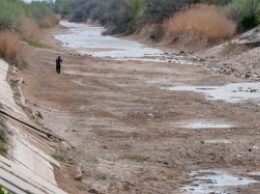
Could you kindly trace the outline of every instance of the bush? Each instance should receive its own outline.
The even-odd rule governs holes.
[[[0,29],[11,29],[20,30],[22,23],[22,19],[26,17],[31,18],[38,20],[42,19],[53,13],[53,12],[51,4],[44,2],[33,2],[29,4],[27,4],[20,0],[0,0],[0,5],[1,9],[0,16]]]
[[[89,15],[88,14],[88,18],[89,18],[94,21],[100,21],[102,24],[106,24],[108,19],[107,17],[106,19],[106,14],[104,14],[104,9],[105,11],[107,9],[107,5],[103,2],[98,3],[100,4],[92,4],[93,7]]]
[[[254,3],[257,1],[253,0],[233,0],[232,2],[225,6],[225,11],[228,16],[229,17],[235,21],[239,21],[242,17],[251,13],[254,13],[256,11],[255,6],[258,5]]]
[[[162,21],[167,17],[168,17],[176,12],[179,8],[180,2],[171,0],[144,0],[144,10],[141,16],[140,17],[139,25],[141,25],[149,23],[157,23]]]
[[[9,0],[0,0],[0,5],[1,9],[0,16],[0,29],[18,29],[20,26],[21,18],[25,16],[25,12],[23,8],[22,9],[22,5],[21,1],[17,0],[7,1]]]
[[[41,19],[40,19],[38,23],[39,23],[40,27],[45,28],[49,28],[59,24],[60,18],[57,14],[51,14],[47,16]]]
[[[257,17],[260,13],[259,7],[260,1],[258,0],[233,0],[232,3],[228,4],[224,9],[228,17],[234,21],[238,24],[238,30],[240,31],[244,31],[251,28],[256,26],[257,24],[258,26],[258,19]]]
[[[186,6],[197,2],[196,0],[181,0],[183,1],[177,0],[144,0],[144,5],[143,12],[139,19],[139,26],[143,26],[144,24],[155,23],[159,23],[175,14],[178,11]]]
[[[195,37],[205,39],[209,41],[214,41],[231,37],[234,33],[236,27],[234,23],[226,18],[226,16],[219,11],[217,7],[213,6],[198,4],[200,5],[192,6],[185,10],[180,12],[168,20],[165,25],[168,36],[173,36],[186,35],[191,37]]]
[[[7,138],[4,136],[5,135],[0,133],[0,155],[6,155],[6,154],[8,150],[7,151],[6,141],[8,140],[4,140]]]
[[[27,17],[33,18],[37,20],[39,20],[44,18],[52,14],[53,13],[52,6],[49,4],[45,2],[34,1],[29,4],[24,4],[23,6],[26,12]]]
[[[27,48],[26,48],[25,44],[23,44],[19,37],[15,32],[6,30],[8,31],[4,31],[0,32],[0,57],[4,58],[4,59],[13,64],[14,64],[19,67],[23,67],[20,65],[23,65],[26,57],[26,53]]]
[[[38,23],[33,19],[29,18],[25,18],[22,20],[21,33],[22,37],[28,39],[30,39],[39,40],[40,36],[40,31]]]
[[[107,31],[104,33],[109,34],[115,34],[127,32],[128,24],[131,20],[131,16],[129,4],[126,3],[122,1],[121,3],[117,3],[119,2],[116,0],[111,0],[111,1],[108,7],[106,15],[108,19],[106,23]]]
[[[4,189],[0,184],[0,194],[9,194],[11,193],[4,190]]]
[[[63,16],[65,16],[69,14],[70,13],[70,9],[71,5],[73,2],[73,0],[56,0],[55,3],[55,9],[56,13],[60,13]]]
[[[91,20],[90,15],[94,12],[92,11],[96,9],[95,8],[101,4],[101,1],[91,0],[86,1],[84,0],[80,0],[82,1],[77,1],[70,5],[76,9],[74,9],[72,10],[72,14],[70,18],[70,21],[73,22],[85,22],[90,18]],[[99,16],[98,16],[100,19],[106,10],[103,10],[103,12],[99,13]]]
[[[75,162],[71,159],[66,156],[65,152],[61,151],[56,148],[55,151],[51,156],[58,161],[63,162],[63,163],[73,165]]]
[[[138,22],[139,18],[142,14],[144,9],[144,1],[142,0],[129,0],[131,11],[130,10],[131,18],[131,19],[128,24],[127,30],[130,34],[131,33],[137,30],[138,26]]]
[[[2,122],[3,122],[0,118],[0,155],[5,155],[7,152],[7,144],[9,141],[4,130],[5,130],[5,128]],[[0,186],[0,192],[1,190],[1,184]]]
[[[242,18],[239,23],[239,28],[241,31],[245,31],[254,27],[258,25],[258,21],[256,15],[254,14],[249,14],[251,15],[247,15]]]
[[[53,9],[54,4],[45,2],[38,2],[26,3],[21,0],[0,0],[0,9],[1,7],[0,16],[0,58],[4,58],[8,62],[13,64],[20,68],[25,68],[29,65],[26,60],[28,47],[26,47],[26,44],[22,42],[21,37],[28,43],[34,46],[44,48],[48,47],[38,42],[40,33],[39,26],[44,27],[50,27],[59,23],[59,18],[54,14]]]
[[[197,3],[211,4],[218,5],[225,5],[233,1],[231,0],[200,0],[202,1],[197,1]]]
[[[70,21],[77,22],[85,22],[89,19],[93,21],[98,21],[107,28],[106,34],[131,33],[138,31],[145,26],[162,23],[166,19],[172,18],[176,13],[190,5],[197,5],[203,3],[209,5],[216,5],[222,7],[224,6],[224,12],[229,19],[235,22],[238,26],[238,30],[243,31],[258,24],[258,16],[260,13],[260,7],[259,9],[260,0],[108,0],[65,0],[58,2],[62,0],[56,0],[60,6],[60,11],[63,6],[64,8],[63,13],[67,13],[71,14]],[[222,19],[226,17],[223,14]],[[162,34],[162,32],[158,33],[155,34]],[[221,14],[219,13],[219,19]],[[209,18],[211,21],[214,20]],[[224,34],[225,29],[223,31]]]
[[[218,4],[226,4],[232,0],[222,0],[218,1],[214,0],[152,0],[98,0],[75,0],[72,4],[70,0],[66,0],[66,6],[70,1],[69,8],[65,8],[70,11],[71,16],[69,21],[76,22],[86,22],[89,18],[93,21],[98,21],[107,28],[106,34],[128,33],[132,33],[140,29],[144,26],[152,24],[160,23],[167,18],[169,18],[181,9],[190,4],[201,2],[204,2]]]
[[[130,6],[127,2],[123,1],[113,0],[108,1],[104,0],[97,1],[95,0],[80,0],[71,4],[71,16],[69,20],[69,21],[74,22],[86,22],[88,19],[95,20],[99,21],[102,25],[105,25],[107,29],[106,34],[113,34],[122,33],[126,31],[129,23],[131,19],[131,11]]]

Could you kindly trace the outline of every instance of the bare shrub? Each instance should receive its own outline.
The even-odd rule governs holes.
[[[184,6],[187,5],[188,2],[192,2],[192,0],[179,1],[173,0],[144,0],[144,9],[142,14],[140,17],[138,22],[140,26],[141,26],[148,23],[156,23],[164,21],[162,20],[169,17],[180,9]]]
[[[151,40],[157,42],[161,41],[163,38],[165,34],[165,32],[163,26],[159,24],[147,24],[141,28],[138,32],[138,34],[142,37],[148,38],[147,39],[147,40]]]
[[[130,14],[130,9],[128,4],[123,2],[123,1],[120,3],[119,4],[117,0],[112,0],[109,5],[107,14],[108,18],[108,20],[106,24],[107,29],[105,33],[106,34],[118,34],[126,32],[127,28],[127,24],[129,23],[131,19]]]
[[[200,38],[205,39],[210,42],[215,41],[222,39],[230,38],[235,32],[236,26],[232,21],[228,20],[226,16],[218,10],[217,6],[212,6],[208,5],[198,4],[199,5],[194,5],[185,10],[178,13],[167,21],[166,20],[165,27],[168,35],[170,36],[177,37],[181,35],[186,35],[192,37]]]
[[[229,42],[225,44],[220,52],[220,55],[224,55],[228,56],[232,55],[236,55],[240,54],[245,51],[249,49],[248,48],[245,44],[240,44],[235,42],[229,41]]]
[[[23,37],[27,39],[39,40],[40,38],[40,33],[41,35],[39,27],[37,23],[34,19],[28,18],[24,18],[22,22],[21,32]]]
[[[17,34],[11,31],[4,31],[0,32],[0,56],[9,62],[10,62],[22,68],[22,67],[26,66],[26,59],[25,61],[26,56],[26,52],[27,48],[26,48],[25,44],[22,43]]]
[[[51,14],[47,16],[42,19],[41,18],[39,22],[40,26],[41,27],[47,28],[52,27],[59,24],[60,18],[61,17],[56,14]]]
[[[180,10],[187,6],[191,4],[196,4],[205,1],[205,3],[209,3],[208,0],[143,0],[142,7],[143,5],[142,10],[137,22],[138,26],[138,28],[142,27],[144,25],[154,23],[160,23],[164,20],[169,18]]]
[[[69,20],[72,22],[85,22],[88,18],[93,19],[89,16],[91,16],[93,12],[94,14],[93,15],[94,18],[99,20],[107,10],[108,9],[103,9],[103,11],[99,12],[93,11],[103,3],[102,1],[90,0],[78,0],[80,1],[76,1],[71,4],[71,15]]]
[[[112,0],[108,1],[104,0],[96,1],[98,0],[78,0],[80,1],[75,1],[71,6],[71,16],[69,20],[69,21],[74,22],[85,22],[90,19],[95,21],[99,21],[100,23],[101,24],[105,26],[107,30],[104,34],[118,34],[126,32],[128,28],[128,24],[131,20],[131,12],[130,5],[125,1]]]

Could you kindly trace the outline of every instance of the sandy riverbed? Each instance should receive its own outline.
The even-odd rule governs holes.
[[[234,83],[241,83],[249,81],[244,79],[212,72],[202,66],[190,64],[188,65],[165,62],[155,62],[131,60],[125,61],[76,55],[71,48],[62,47],[53,40],[53,35],[57,32],[46,32],[45,39],[52,43],[54,50],[34,49],[29,68],[19,73],[26,80],[23,89],[27,104],[32,110],[41,112],[43,119],[39,121],[55,133],[64,138],[75,147],[65,151],[68,155],[82,165],[84,170],[82,182],[75,181],[72,173],[73,167],[64,166],[64,169],[56,172],[58,183],[67,191],[74,194],[90,192],[103,193],[196,193],[194,187],[184,187],[193,184],[193,179],[198,179],[190,173],[204,170],[215,172],[219,171],[231,174],[238,174],[238,177],[249,177],[249,172],[258,172],[260,165],[260,119],[259,105],[253,100],[240,103],[230,103],[220,99],[216,100],[207,99],[203,94],[190,91],[173,91],[162,89],[174,86],[219,86]],[[252,184],[242,185],[232,185],[224,188],[227,193],[260,193],[260,185],[257,181],[260,177],[254,175]],[[213,127],[193,128],[183,127],[179,123],[191,124],[199,122],[220,124],[228,127]],[[63,61],[61,75],[56,75],[54,62],[58,53],[62,55]],[[222,139],[227,141],[215,141]]]

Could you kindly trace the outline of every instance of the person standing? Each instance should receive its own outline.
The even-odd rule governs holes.
[[[59,75],[60,74],[61,66],[61,64],[62,60],[60,56],[58,56],[58,58],[56,60],[56,71]]]

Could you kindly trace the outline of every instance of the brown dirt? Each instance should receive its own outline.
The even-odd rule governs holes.
[[[258,81],[260,80],[260,63],[259,65],[260,57],[260,47],[252,48],[248,47],[242,44],[238,44],[230,42],[221,44],[196,53],[196,55],[200,58],[203,65],[205,67],[216,72],[234,76],[253,80]]]
[[[73,172],[75,168],[67,166],[56,172],[58,184],[69,193],[86,193],[86,191],[104,193],[182,193],[181,186],[187,182],[188,173],[201,169],[221,169],[244,173],[258,170],[260,166],[260,149],[248,150],[255,146],[260,147],[260,116],[259,107],[253,102],[241,104],[229,104],[222,101],[207,101],[202,95],[188,92],[171,92],[160,88],[179,84],[206,85],[219,85],[227,83],[245,81],[241,79],[211,72],[203,67],[165,63],[136,62],[132,61],[125,62],[70,55],[68,51],[57,44],[50,35],[56,31],[46,32],[46,40],[53,45],[54,50],[42,49],[34,49],[28,69],[20,72],[25,82],[23,89],[28,105],[35,111],[39,111],[43,117],[42,123],[53,132],[67,140],[74,148],[67,152],[68,156],[72,158],[82,165],[84,169],[82,182],[74,182]],[[201,120],[205,120],[231,123],[235,126],[228,129],[214,129],[196,130],[180,128],[175,123],[183,121]],[[55,71],[55,59],[58,53],[62,53],[63,62],[61,75],[57,75]],[[204,144],[203,140],[224,139],[232,140],[232,144]],[[260,186],[255,183],[254,187],[243,187],[239,193],[260,193]]]

